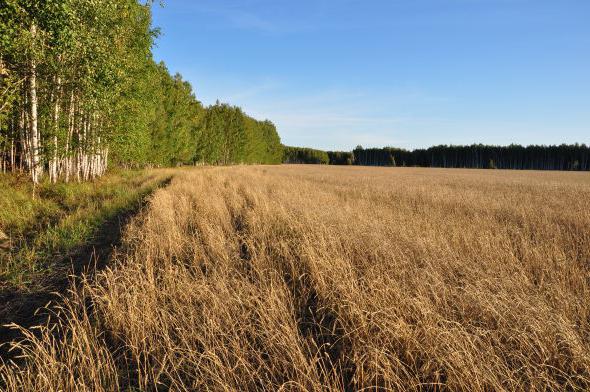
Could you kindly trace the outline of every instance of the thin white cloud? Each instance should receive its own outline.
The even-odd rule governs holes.
[[[257,83],[250,85],[235,92],[231,93],[225,97],[228,103],[235,103],[258,97],[262,94],[270,92],[277,89],[281,87],[281,83],[279,81],[272,79],[267,79]]]
[[[320,26],[312,23],[310,20],[293,20],[287,16],[292,16],[289,9],[298,9],[295,3],[286,2],[278,3],[268,3],[267,1],[251,0],[227,1],[218,1],[204,0],[206,1],[192,2],[185,5],[191,12],[197,12],[209,15],[216,22],[215,25],[222,28],[232,27],[237,29],[261,31],[267,33],[294,33],[316,30]],[[218,26],[220,20],[227,25],[224,26]]]
[[[258,95],[254,94],[238,103],[250,114],[257,118],[269,118],[275,123],[285,143],[289,144],[314,146],[327,149],[350,149],[359,144],[366,146],[382,146],[387,145],[405,147],[410,147],[413,143],[411,136],[415,135],[417,130],[438,127],[445,123],[445,128],[449,127],[448,120],[431,116],[420,116],[402,113],[396,109],[396,103],[408,100],[432,104],[446,97],[434,97],[422,92],[413,91],[399,92],[386,97],[357,90],[322,90],[312,93],[295,96],[280,96],[281,88],[273,91],[260,90]]]

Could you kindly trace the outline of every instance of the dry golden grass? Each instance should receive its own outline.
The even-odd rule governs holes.
[[[580,173],[284,166],[208,168],[180,172],[168,188],[157,191],[148,210],[127,228],[126,245],[113,267],[71,294],[62,309],[59,329],[24,343],[28,366],[5,365],[0,372],[7,391],[211,390],[216,391],[251,390],[315,391],[336,390],[406,390],[503,391],[586,390],[590,384],[590,174]]]

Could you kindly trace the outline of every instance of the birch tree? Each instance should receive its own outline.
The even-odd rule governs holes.
[[[109,163],[128,167],[151,166],[170,166],[198,162],[224,164],[273,161],[270,145],[281,147],[275,128],[265,128],[264,123],[247,117],[238,107],[222,104],[205,109],[195,96],[192,86],[179,75],[171,76],[164,64],[155,64],[151,50],[158,31],[152,27],[151,14],[152,2],[143,3],[133,0],[0,0],[0,170],[27,173],[35,184],[45,178],[52,182],[92,180],[104,174]]]

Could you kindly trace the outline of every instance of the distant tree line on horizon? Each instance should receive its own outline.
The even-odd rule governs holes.
[[[336,165],[387,166],[391,167],[400,166],[454,168],[556,170],[573,170],[586,171],[590,170],[590,147],[583,144],[545,146],[541,145],[522,146],[514,144],[507,146],[492,146],[480,144],[465,146],[443,145],[422,149],[409,150],[391,147],[377,148],[365,148],[358,146],[352,152],[330,151],[324,152],[328,158],[328,162],[317,162],[313,159],[305,160],[311,150],[315,156],[320,156],[323,151],[305,148],[289,147],[291,157],[296,155],[297,159],[284,157],[284,163],[324,163]]]
[[[271,121],[258,121],[246,115],[240,108],[220,103],[205,108],[196,98],[191,85],[178,74],[172,76],[164,64],[154,62],[151,49],[159,31],[152,28],[151,1],[125,0],[3,0],[0,9],[0,172],[26,172],[35,183],[46,177],[51,181],[88,180],[102,175],[110,164],[128,167],[167,166],[197,163],[222,164],[245,163],[280,163],[283,155],[279,135]]]
[[[330,164],[330,159],[328,153],[324,151],[316,149],[301,147],[284,146],[283,149],[284,153],[283,158],[283,163],[292,164]]]

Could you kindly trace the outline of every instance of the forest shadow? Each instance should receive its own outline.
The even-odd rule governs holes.
[[[149,197],[155,190],[168,185],[173,177],[168,177],[160,182],[153,188],[142,193],[137,200],[104,221],[94,233],[91,239],[65,256],[59,255],[50,263],[51,267],[45,275],[40,276],[33,288],[25,289],[17,287],[3,288],[0,292],[0,359],[5,362],[17,359],[21,353],[11,344],[24,338],[22,330],[9,326],[15,324],[28,330],[35,326],[52,324],[52,318],[55,314],[55,310],[68,290],[79,283],[82,276],[91,278],[99,271],[104,269],[108,264],[114,251],[122,245],[122,237],[124,228],[149,202]]]

